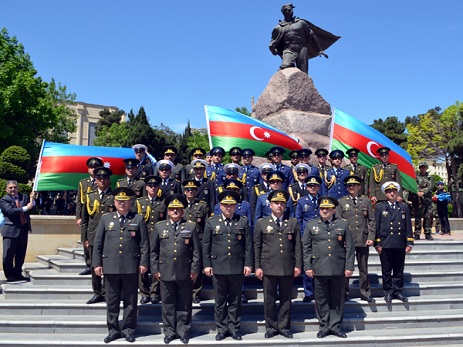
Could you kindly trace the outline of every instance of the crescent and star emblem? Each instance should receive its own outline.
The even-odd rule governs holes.
[[[266,137],[267,139],[271,137],[270,133],[266,131],[264,131],[263,136],[265,136],[261,138],[256,135],[255,132],[256,129],[263,129],[258,126],[252,126],[249,131],[251,136],[256,140],[261,141],[263,141]]]
[[[378,155],[372,153],[372,151],[371,147],[374,145],[378,146],[379,149],[379,145],[375,142],[373,141],[369,141],[367,144],[367,150],[370,155],[375,158],[378,158]]]

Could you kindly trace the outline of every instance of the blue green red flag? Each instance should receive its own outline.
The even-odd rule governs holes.
[[[347,114],[337,109],[334,112],[331,141],[331,150],[338,149],[344,152],[350,148],[357,148],[360,150],[359,157],[359,163],[369,168],[380,162],[376,150],[381,147],[389,147],[391,150],[389,158],[390,162],[398,165],[404,189],[415,193],[417,192],[416,175],[415,170],[410,155],[403,149],[377,130],[361,122]]]
[[[263,122],[234,111],[219,107],[206,105],[205,110],[209,139],[211,147],[219,146],[223,148],[227,151],[231,148],[236,146],[242,148],[250,148],[254,150],[256,156],[264,157],[271,147],[280,146],[286,150],[284,158],[289,159],[288,153],[293,150],[297,150],[302,148],[298,141],[281,131]]]
[[[98,157],[103,160],[104,166],[112,170],[113,174],[111,180],[112,187],[116,187],[116,181],[125,176],[125,166],[123,159],[130,158],[134,158],[134,151],[130,148],[87,146],[74,145],[57,143],[43,141],[42,148],[37,167],[34,184],[34,191],[54,191],[77,190],[79,181],[84,178],[89,177],[88,170],[86,163],[87,159],[91,157]]]

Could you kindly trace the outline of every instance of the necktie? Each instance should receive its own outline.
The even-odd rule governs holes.
[[[305,190],[306,189],[306,185],[304,182],[302,185],[302,190]]]
[[[26,217],[23,211],[22,213],[21,211],[20,216],[20,220],[21,226],[25,224],[26,224]],[[16,202],[16,205],[17,207],[22,209],[22,205],[20,201],[19,200],[19,196],[15,198]]]
[[[357,204],[356,197],[353,197],[353,202],[355,206]]]
[[[131,179],[130,180],[129,178],[128,183],[130,186],[133,182],[133,180]]]
[[[317,202],[315,197],[312,197],[312,202],[315,207],[317,206]]]
[[[103,190],[100,194],[100,201],[102,201],[105,195],[104,191]]]
[[[122,226],[124,224],[125,218],[122,214],[120,217],[120,225]]]
[[[178,223],[173,223],[173,227],[175,232],[177,231],[178,227]]]
[[[395,206],[396,208],[395,203],[391,203],[393,204],[391,206],[393,210],[395,210]]]
[[[329,221],[326,221],[324,222],[327,227],[329,227],[330,223]]]
[[[226,222],[225,220],[228,233],[230,231],[231,223],[231,219],[227,218],[226,217]]]
[[[278,229],[279,229],[281,225],[280,220],[278,217],[275,222]]]

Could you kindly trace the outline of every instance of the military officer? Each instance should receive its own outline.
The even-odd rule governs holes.
[[[251,202],[250,200],[251,207],[252,219],[255,220],[255,213],[257,202],[258,197],[270,191],[270,186],[267,180],[267,174],[273,171],[274,169],[273,165],[269,163],[264,163],[259,166],[260,178],[260,183],[255,185],[252,190],[251,197]]]
[[[96,188],[96,180],[94,170],[98,167],[103,167],[103,162],[100,158],[94,157],[90,157],[86,162],[88,168],[88,172],[90,176],[86,178],[79,181],[78,189],[76,199],[76,224],[80,226],[82,218],[82,211],[85,206],[86,194],[92,190]],[[84,258],[85,256],[86,269],[78,275],[91,275],[91,263],[88,248],[84,246]]]
[[[176,147],[172,146],[165,146],[163,149],[163,160],[165,160],[169,161],[173,163],[173,167],[170,174],[170,178],[174,181],[175,180],[179,181],[181,184],[186,177],[186,173],[183,165],[179,163],[175,163],[176,157],[178,153],[178,149]],[[157,165],[154,171],[154,175],[159,175],[158,169]]]
[[[328,160],[328,154],[329,154],[328,150],[324,149],[325,148],[320,148],[315,151],[315,156],[316,154],[318,163],[316,167],[318,168],[321,179],[322,177],[321,193],[322,195],[326,195],[326,191],[325,182],[326,171],[331,168],[331,165],[327,162]]]
[[[260,175],[259,168],[253,165],[253,161],[255,153],[253,149],[246,148],[242,150],[242,164],[243,164],[240,168],[238,177],[245,187],[247,191],[247,201],[251,204],[252,193],[253,187],[259,183]]]
[[[89,192],[86,196],[85,207],[82,211],[81,232],[81,240],[86,248],[88,248],[90,256],[92,257],[96,230],[101,217],[103,214],[114,211],[114,199],[111,193],[110,176],[112,175],[112,171],[108,168],[104,167],[95,168],[95,174],[97,185],[97,187]],[[104,288],[101,277],[97,276],[94,271],[94,267],[92,267],[92,288],[94,292],[94,296],[85,303],[90,304],[104,301]]]
[[[215,338],[218,342],[229,336],[236,340],[241,340],[242,338],[239,332],[241,321],[241,291],[245,276],[249,276],[252,270],[254,259],[253,254],[252,235],[246,218],[235,214],[236,205],[240,198],[237,192],[224,190],[219,196],[222,213],[209,218],[206,224],[203,241],[203,250],[204,272],[207,276],[211,276],[215,295],[215,302],[214,315],[218,333]]]
[[[207,206],[209,215],[213,212],[214,207],[216,203],[216,189],[215,182],[205,176],[205,172],[207,164],[205,160],[200,159],[196,159],[191,162],[194,174],[193,179],[201,184],[200,185],[197,190],[196,199],[201,200],[205,202]]]
[[[145,184],[146,196],[138,198],[135,205],[135,209],[137,213],[144,217],[144,220],[147,225],[150,239],[154,236],[154,231],[156,223],[166,218],[166,207],[163,200],[158,195],[158,194],[162,180],[159,176],[152,175],[144,178]],[[153,304],[159,304],[160,300],[160,291],[159,282],[149,269],[149,271],[139,276],[139,288],[141,296],[140,303],[142,304],[146,304],[150,302]],[[151,282],[148,272],[151,272]]]
[[[330,152],[330,159],[333,167],[325,171],[325,181],[326,191],[327,195],[333,197],[337,199],[348,194],[348,192],[344,183],[344,179],[349,175],[348,171],[341,168],[342,159],[344,158],[344,153],[340,150],[334,150]]]
[[[434,178],[428,174],[428,165],[425,161],[419,164],[419,171],[416,176],[416,180],[418,187],[417,197],[414,201],[413,207],[414,209],[415,223],[414,236],[415,240],[419,240],[422,228],[423,226],[426,240],[433,240],[432,233],[433,213],[432,198],[434,190]]]
[[[225,178],[222,184],[218,184],[216,190],[217,197],[223,190],[225,190],[224,186],[224,182],[225,180],[234,179],[238,179],[240,167],[238,164],[233,163],[229,163],[224,166]],[[245,185],[241,184],[241,187],[239,192],[242,200],[248,200],[247,197],[247,189],[243,186]]]
[[[242,199],[240,192],[242,191],[243,185],[239,180],[235,179],[227,179],[224,183],[222,191],[227,190],[231,190],[235,191],[240,195],[240,199],[237,203],[235,214],[246,217],[252,232],[253,229],[253,224],[250,204],[246,201]],[[214,215],[221,213],[220,203],[217,203],[214,209]]]
[[[301,233],[301,238],[303,237],[306,224],[309,220],[319,217],[318,199],[320,196],[320,187],[322,183],[322,180],[319,175],[315,175],[306,177],[305,181],[308,193],[309,194],[298,200],[295,215],[299,225]],[[304,295],[303,302],[310,302],[314,299],[313,286],[313,278],[309,277],[303,271],[303,279]]]
[[[206,221],[209,215],[207,204],[203,201],[196,198],[198,189],[201,184],[197,181],[193,179],[188,179],[182,182],[184,194],[188,204],[185,208],[184,213],[184,218],[190,221],[196,223],[196,233],[197,233],[201,243],[202,243],[204,229]],[[200,295],[203,283],[202,280],[202,272],[200,271],[193,284],[193,303],[200,303]]]
[[[163,331],[165,335],[164,342],[168,344],[178,337],[185,344],[189,342],[189,333],[191,326],[192,302],[192,284],[201,269],[201,246],[196,230],[196,224],[183,218],[184,212],[187,202],[185,196],[174,194],[167,197],[165,201],[168,211],[168,216],[167,220],[159,222],[155,225],[154,237],[150,239],[151,253],[151,267],[154,274],[160,281],[162,304]]]
[[[401,187],[402,183],[399,170],[396,164],[389,163],[389,156],[390,148],[386,147],[382,147],[377,149],[376,153],[379,155],[379,159],[381,163],[376,164],[371,168],[369,184],[370,197],[373,202],[374,203],[388,200],[384,194],[381,189],[383,184],[388,181],[396,181]],[[400,192],[397,198],[398,203],[402,201],[402,196]]]
[[[225,150],[221,147],[213,147],[210,152],[212,161],[211,165],[207,166],[206,171],[207,178],[209,178],[214,181],[219,185],[223,182],[225,176],[225,172],[223,170],[224,165],[222,162],[225,155]]]
[[[315,309],[319,325],[318,338],[323,338],[331,334],[343,338],[348,337],[340,328],[344,311],[345,291],[345,279],[352,275],[354,268],[355,247],[352,239],[352,235],[347,222],[341,219],[335,218],[335,207],[339,204],[335,198],[327,196],[322,196],[317,200],[320,207],[320,217],[307,222],[303,238],[303,250],[304,268],[307,275],[314,278]]]
[[[285,180],[282,184],[282,188],[283,190],[287,190],[288,186],[293,183],[294,179],[294,176],[292,175],[292,171],[290,167],[282,163],[283,155],[286,151],[281,147],[277,146],[273,146],[269,151],[273,156],[273,162],[275,170],[284,174]]]
[[[292,290],[294,278],[301,274],[302,266],[302,251],[300,230],[296,218],[284,218],[285,206],[289,199],[289,193],[283,190],[274,190],[269,195],[270,207],[272,211],[271,215],[258,221],[255,228],[254,235],[255,265],[255,274],[257,278],[263,281],[264,307],[266,326],[265,338],[272,338],[278,333],[287,338],[294,337],[290,329],[291,321],[291,308]],[[276,305],[277,298],[280,302],[278,315]]]
[[[355,251],[359,272],[360,298],[370,303],[376,302],[371,296],[370,283],[368,277],[368,269],[369,247],[373,245],[375,236],[375,224],[373,207],[370,199],[364,195],[360,195],[360,191],[364,181],[358,176],[350,175],[343,179],[349,194],[343,197],[338,200],[339,204],[336,209],[336,216],[347,221],[349,225],[355,247]],[[346,278],[346,301],[349,300],[349,278]]]
[[[312,168],[308,165],[303,163],[298,163],[293,170],[293,171],[296,178],[295,182],[288,187],[288,191],[291,197],[294,206],[296,206],[299,199],[307,195],[308,193],[306,186],[305,180]]]
[[[135,175],[139,162],[137,159],[132,158],[128,158],[123,160],[125,167],[126,177],[118,180],[116,184],[117,187],[127,187],[131,189],[135,192],[137,198],[142,196],[145,191],[144,186],[145,188],[145,181],[142,179],[135,179]]]
[[[405,258],[405,254],[411,252],[414,240],[412,232],[410,211],[407,205],[402,202],[397,202],[398,194],[401,188],[397,182],[389,181],[381,185],[382,193],[386,196],[387,200],[375,206],[375,217],[376,231],[375,246],[376,250],[380,256],[382,275],[383,289],[386,303],[390,303],[394,298],[402,301],[406,303],[409,299],[402,294],[403,288],[403,279]]]
[[[194,147],[190,152],[191,160],[200,159],[204,160],[206,153],[205,149],[198,147]],[[191,163],[185,166],[185,178],[188,179],[192,179],[194,175],[193,167],[192,167]],[[207,162],[206,165],[204,166],[207,166]]]
[[[294,170],[295,166],[300,162],[299,159],[298,151],[296,150],[292,150],[294,151],[290,151],[289,154],[291,165],[291,169]]]
[[[358,154],[360,150],[356,148],[351,148],[346,151],[350,163],[342,168],[349,171],[350,175],[355,175],[361,178],[363,183],[360,188],[359,195],[368,195],[369,169],[363,165],[358,163]]]
[[[156,162],[154,158],[148,153],[148,147],[142,144],[136,144],[131,147],[134,151],[135,157],[139,162],[135,174],[134,179],[143,179],[148,176],[153,175],[154,171],[154,167]]]
[[[174,168],[174,164],[171,161],[162,159],[158,162],[156,166],[157,166],[157,170],[162,181],[159,195],[161,199],[165,200],[169,195],[176,194],[181,194],[181,185],[179,181],[171,178],[171,174]]]
[[[239,165],[240,165],[241,160],[242,156],[242,151],[240,147],[232,147],[231,149],[230,147],[229,154],[231,159],[231,163],[233,163]]]
[[[101,216],[96,232],[93,253],[93,265],[96,276],[105,276],[105,289],[107,305],[107,324],[109,335],[103,340],[106,344],[124,336],[127,342],[135,342],[134,332],[137,326],[137,304],[138,288],[137,281],[139,274],[146,273],[149,265],[149,241],[147,228],[142,216],[130,211],[135,194],[130,188],[120,187],[112,191],[116,211]],[[124,307],[122,321],[119,325],[120,303],[122,299]]]

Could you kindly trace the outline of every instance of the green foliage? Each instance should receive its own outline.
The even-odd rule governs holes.
[[[12,164],[7,162],[0,162],[0,178],[2,178],[8,180],[15,180],[19,182],[20,183],[27,183],[28,179],[27,172],[23,169],[18,166]]]
[[[121,124],[121,120],[124,113],[124,111],[123,110],[109,111],[109,109],[105,108],[103,110],[99,112],[100,118],[95,129],[96,136],[100,135],[103,131],[103,135],[104,135],[104,131],[110,128],[114,123],[119,124]]]
[[[443,180],[440,176],[436,174],[432,174],[431,177],[432,177],[434,181],[435,188],[437,191],[437,184],[439,181],[443,181]]]
[[[110,126],[106,125],[101,126],[94,141],[95,146],[120,147],[122,140],[127,138],[129,133],[129,127],[128,123],[112,123]]]
[[[191,136],[188,139],[188,152],[189,154],[192,149],[197,147],[202,148],[207,152],[210,150],[209,140],[208,139],[208,135],[198,130],[194,130],[196,131],[193,131]]]
[[[405,127],[405,123],[399,121],[397,117],[393,116],[391,117],[387,117],[384,121],[381,119],[375,120],[371,126],[372,127],[380,132],[386,136],[395,143],[403,148],[406,148],[407,136],[405,132],[406,128]]]
[[[236,107],[235,110],[237,112],[247,116],[251,117],[251,113],[252,112],[248,111],[247,107],[243,106],[241,107]]]
[[[0,156],[0,161],[10,163],[17,166],[21,168],[27,172],[29,170],[31,163],[31,158],[25,149],[19,146],[11,146],[3,151],[3,152]]]
[[[6,29],[2,29],[0,35],[0,152],[13,145],[22,145],[31,156],[34,162],[38,156],[43,139],[58,142],[68,142],[68,133],[76,130],[76,113],[67,106],[72,103],[75,98],[75,94],[67,94],[66,87],[56,83],[53,79],[48,83],[38,76],[29,55],[25,51],[23,45],[14,37],[10,37]]]

